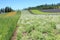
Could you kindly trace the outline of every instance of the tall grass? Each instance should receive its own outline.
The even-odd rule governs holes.
[[[1,14],[0,17],[0,40],[9,40],[12,35],[12,34],[14,31],[17,25],[17,22],[20,16],[20,12],[18,13],[14,14],[16,15],[5,17],[6,15],[5,14]]]

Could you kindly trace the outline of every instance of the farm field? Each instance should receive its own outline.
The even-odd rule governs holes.
[[[60,15],[51,15],[53,14],[49,15],[44,14],[46,15],[35,15],[30,13],[29,11],[25,10],[23,11],[21,11],[21,15],[19,20],[18,23],[19,26],[17,32],[17,39],[15,40],[60,40]],[[37,13],[39,12],[33,11],[33,13]]]
[[[48,10],[44,9],[46,10],[42,10],[40,11],[47,12],[60,12],[60,9],[46,9]]]
[[[16,39],[13,39],[13,40],[60,40],[60,15],[52,15],[52,14],[47,15],[47,13],[45,15],[44,12],[38,11],[38,10],[31,10],[31,12],[27,10],[21,10],[21,12],[20,11],[17,11],[17,12],[10,12],[5,14],[0,14],[0,40],[11,40],[12,35],[15,29],[17,33]],[[18,27],[17,30],[16,30],[16,27]],[[35,14],[39,13],[38,15]],[[34,13],[33,15],[32,13]],[[43,16],[42,14],[44,14]],[[33,12],[31,13],[31,12]]]
[[[55,15],[60,14],[60,12],[52,12],[54,11],[50,12],[49,11],[51,10],[31,10],[29,11],[33,14],[53,14],[53,15],[57,14]],[[46,11],[48,12],[45,12]]]
[[[0,0],[0,40],[60,40],[60,0]]]
[[[19,13],[17,12],[11,12],[4,14],[0,14],[0,40],[11,40],[12,35],[17,25],[17,22],[20,16],[20,11]]]

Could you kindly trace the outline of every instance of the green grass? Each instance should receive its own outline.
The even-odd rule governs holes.
[[[16,15],[6,17],[5,18],[6,14],[0,14],[0,40],[10,40],[11,37],[13,32],[15,29],[17,25],[17,22],[20,16],[20,12],[18,13],[14,14]]]
[[[38,10],[31,10],[32,13],[37,14],[45,14],[45,13]]]

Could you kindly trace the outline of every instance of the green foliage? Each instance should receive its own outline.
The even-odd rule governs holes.
[[[13,9],[9,7],[5,7],[4,11],[5,9],[5,12],[12,12],[13,10]]]
[[[15,11],[10,7],[4,7],[6,8],[1,8],[0,11],[0,13],[5,13]]]

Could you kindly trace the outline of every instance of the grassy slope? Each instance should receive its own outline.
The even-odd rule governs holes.
[[[59,34],[60,30],[59,32],[60,29],[57,29],[56,25],[59,24],[60,24],[60,15],[33,15],[29,13],[31,12],[26,11],[22,11],[21,18],[20,18],[18,23],[19,25],[19,27],[17,31],[18,32],[17,35],[17,40],[60,40],[60,32]]]
[[[14,12],[11,12],[11,14],[13,14],[12,16],[10,16],[10,13],[7,14],[0,14],[0,40],[9,40],[12,35],[12,34],[16,27],[17,26],[17,21],[18,21],[20,14],[15,12],[16,14],[14,14]],[[9,15],[8,14],[9,14]],[[8,16],[7,16],[8,15]]]
[[[29,10],[33,13],[36,14],[44,14],[44,12],[42,12],[38,10]],[[45,13],[45,14],[46,14],[47,13]]]

